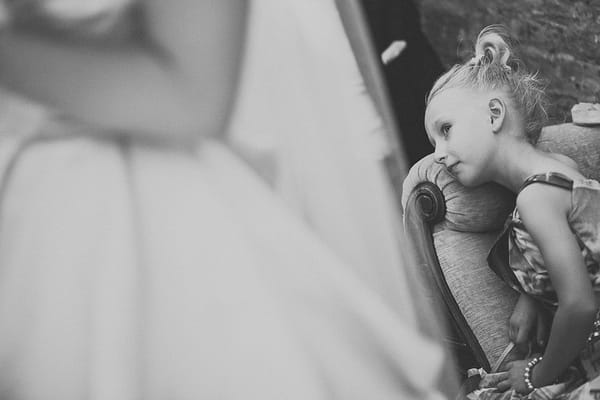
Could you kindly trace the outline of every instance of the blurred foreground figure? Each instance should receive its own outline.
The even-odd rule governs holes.
[[[346,263],[346,258],[298,217],[231,149],[223,137],[230,118],[249,9],[243,0],[197,1],[42,1],[7,2],[4,21],[7,26],[0,39],[0,73],[5,89],[0,92],[0,170],[0,398],[9,400],[150,399],[426,399],[439,397],[433,387],[442,358],[441,349],[418,334],[414,306],[398,254],[398,293],[380,288]],[[251,8],[272,15],[284,9],[294,14],[293,1],[257,0]],[[339,25],[332,3],[321,23]],[[237,135],[244,130],[241,113],[236,118]],[[306,1],[306,11],[325,2]],[[247,48],[248,65],[256,47]],[[267,102],[268,91],[256,98]],[[250,32],[258,21],[250,17]]]

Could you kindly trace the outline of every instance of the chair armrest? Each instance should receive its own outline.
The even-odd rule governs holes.
[[[437,257],[432,234],[432,227],[436,224],[442,222],[446,213],[445,200],[440,188],[431,182],[421,182],[409,193],[404,210],[404,220],[406,235],[411,246],[415,251],[415,261],[419,270],[418,277],[422,280],[421,287],[425,289],[425,296],[434,310],[444,319],[446,330],[443,339],[453,353],[458,367],[462,374],[470,367],[478,365],[489,370],[489,362],[477,339],[464,317],[447,283]]]
[[[454,351],[459,369],[464,372],[471,367],[482,367],[489,370],[507,343],[506,327],[509,313],[514,303],[512,291],[488,268],[485,260],[490,246],[514,204],[514,195],[497,185],[489,185],[471,189],[463,187],[440,165],[434,162],[432,156],[427,156],[412,167],[403,184],[403,195],[404,223],[408,241],[415,250],[417,275],[429,301],[447,323],[446,341]],[[494,298],[485,299],[487,291],[494,294]]]

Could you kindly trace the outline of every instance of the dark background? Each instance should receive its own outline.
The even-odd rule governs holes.
[[[550,101],[549,115],[553,123],[570,121],[570,108],[578,102],[600,102],[600,0],[575,1],[567,0],[506,0],[500,1],[478,0],[414,0],[420,11],[422,28],[436,50],[446,68],[472,56],[473,42],[481,28],[489,24],[500,23],[507,26],[520,42],[521,58],[531,70],[538,70],[548,84],[547,91]]]

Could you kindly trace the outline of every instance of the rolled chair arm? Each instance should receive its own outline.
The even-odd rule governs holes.
[[[429,182],[422,182],[415,187],[409,197],[408,204],[414,204],[413,211],[417,213],[421,220],[430,224],[434,224],[443,221],[446,211],[445,200],[440,188],[433,183]]]
[[[443,221],[446,213],[446,205],[444,196],[440,188],[432,182],[425,181],[417,184],[408,196],[405,204],[404,215],[405,230],[409,241],[415,252],[416,263],[419,270],[417,276],[422,279],[421,286],[426,291],[425,295],[433,308],[447,326],[443,339],[452,351],[460,371],[465,371],[476,364],[489,369],[489,363],[480,345],[461,312],[449,288],[438,260],[433,240],[432,231],[433,226]]]
[[[422,159],[411,168],[403,184],[402,199],[406,237],[416,253],[416,275],[423,280],[421,286],[432,305],[441,315],[441,320],[447,321],[446,339],[454,351],[459,369],[465,373],[467,368],[478,367],[488,368],[494,363],[506,340],[500,329],[507,325],[500,322],[512,305],[503,299],[511,295],[510,290],[487,266],[485,259],[492,241],[502,227],[514,204],[514,195],[498,185],[485,185],[475,188],[467,188],[463,186],[429,155]]]

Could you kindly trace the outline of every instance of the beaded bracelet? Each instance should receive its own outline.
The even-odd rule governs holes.
[[[540,356],[534,358],[528,362],[527,366],[524,371],[524,380],[528,389],[532,391],[536,389],[531,380],[533,367],[540,362],[543,358],[544,357]]]

